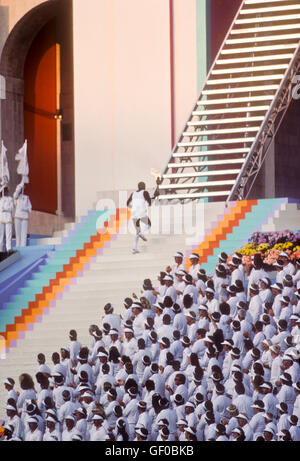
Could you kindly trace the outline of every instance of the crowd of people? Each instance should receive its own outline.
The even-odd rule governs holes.
[[[266,269],[259,255],[254,256],[250,274],[246,274],[241,255],[236,252],[230,259],[224,252],[219,255],[214,274],[206,274],[196,253],[189,255],[190,267],[185,265],[183,253],[179,252],[174,255],[174,263],[159,274],[157,284],[146,278],[139,296],[134,293],[124,300],[123,315],[117,314],[111,304],[107,304],[98,325],[90,325],[91,345],[82,345],[75,330],[70,330],[68,344],[52,354],[52,363],[47,364],[42,351],[37,356],[37,369],[34,377],[25,373],[19,377],[20,391],[16,392],[14,380],[8,377],[4,384],[7,391],[3,440],[44,441],[300,441],[300,260],[291,262],[288,254],[282,253],[273,268],[276,277]]]

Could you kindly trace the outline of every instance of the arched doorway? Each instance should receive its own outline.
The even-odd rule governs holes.
[[[27,138],[28,143],[28,155],[30,170],[30,183],[28,189],[34,210],[52,215],[61,214],[67,217],[74,217],[75,202],[74,183],[73,104],[72,19],[72,0],[52,0],[42,3],[28,12],[15,26],[8,37],[1,55],[0,72],[6,79],[6,98],[2,103],[2,137],[7,148],[11,174],[11,193],[20,179],[16,174],[15,154]]]
[[[60,71],[57,67],[59,50],[56,37],[56,20],[52,18],[37,35],[32,44],[26,58],[24,69],[24,137],[28,143],[28,159],[30,167],[30,183],[27,189],[34,209],[54,214],[58,211],[58,192],[57,187],[58,183],[57,166],[58,143],[57,135],[59,121],[55,118],[59,108],[57,81]]]

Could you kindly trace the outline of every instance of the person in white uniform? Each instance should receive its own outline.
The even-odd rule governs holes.
[[[199,255],[196,253],[192,253],[189,257],[191,264],[189,271],[190,276],[191,275],[195,282],[198,280],[198,272],[201,268],[201,264],[199,262]]]
[[[141,222],[145,225],[144,232],[150,229],[151,225],[151,222],[147,214],[148,206],[151,206],[151,198],[149,194],[146,190],[146,186],[144,182],[140,182],[138,185],[138,190],[132,193],[129,198],[127,202],[128,208],[131,204],[131,218],[135,228],[136,232],[134,243],[133,254],[140,253],[137,247],[139,239],[146,241],[148,241],[144,235],[141,230]]]
[[[36,418],[34,417],[32,417],[27,420],[29,427],[30,431],[26,434],[25,439],[26,442],[41,442],[43,438],[43,434],[42,433],[38,428],[38,422]]]
[[[292,276],[295,274],[295,267],[290,260],[289,256],[287,253],[283,252],[281,254],[280,252],[279,258],[283,263],[283,269],[284,273]]]
[[[9,196],[9,191],[7,187],[5,187],[2,192],[0,199],[0,252],[10,251],[12,248],[12,227],[14,207],[13,198]]]
[[[16,247],[25,247],[27,242],[27,238],[28,226],[29,215],[32,210],[32,206],[29,197],[25,193],[25,185],[23,185],[23,188],[17,187],[13,197],[14,199],[14,205],[15,209],[14,222],[16,238]]]

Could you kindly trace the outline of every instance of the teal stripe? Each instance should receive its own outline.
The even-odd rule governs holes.
[[[198,91],[199,94],[204,83],[206,79],[209,68],[210,60],[210,18],[210,0],[196,0],[196,17],[197,25],[196,23],[197,39],[197,71]]]
[[[97,235],[97,229],[104,228],[104,222],[109,220],[112,215],[115,214],[115,210],[107,210],[103,211],[98,211],[94,214],[90,216],[88,221],[84,223],[82,228],[77,229],[76,233],[72,236],[67,244],[62,245],[62,248],[57,249],[54,257],[49,259],[46,265],[42,266],[38,272],[25,282],[23,287],[19,289],[17,294],[12,297],[11,301],[6,304],[6,309],[0,310],[0,331],[5,331],[6,325],[14,323],[15,317],[21,314],[22,310],[27,308],[30,301],[34,301],[36,294],[42,292],[43,287],[48,286],[50,280],[54,274],[63,270],[64,264],[68,264],[71,257],[76,256],[76,251],[83,248],[85,243],[89,241],[92,235]]]
[[[197,71],[198,93],[201,91],[204,84],[206,80],[209,69],[210,59],[210,29],[210,0],[196,0],[196,14],[197,28],[196,26],[197,34]],[[199,177],[198,180],[200,182],[206,182],[208,179],[208,177]],[[200,201],[208,202],[208,199],[201,199]],[[207,160],[207,157],[202,157],[203,161]],[[204,171],[208,171],[208,167],[202,170]],[[206,150],[208,148],[202,148],[202,150]]]

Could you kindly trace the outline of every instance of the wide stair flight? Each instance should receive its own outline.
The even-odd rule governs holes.
[[[244,0],[212,67],[195,106],[166,167],[159,188],[161,201],[201,199],[207,201],[225,201],[242,200],[247,198],[292,99],[298,72],[300,68],[300,0]]]

